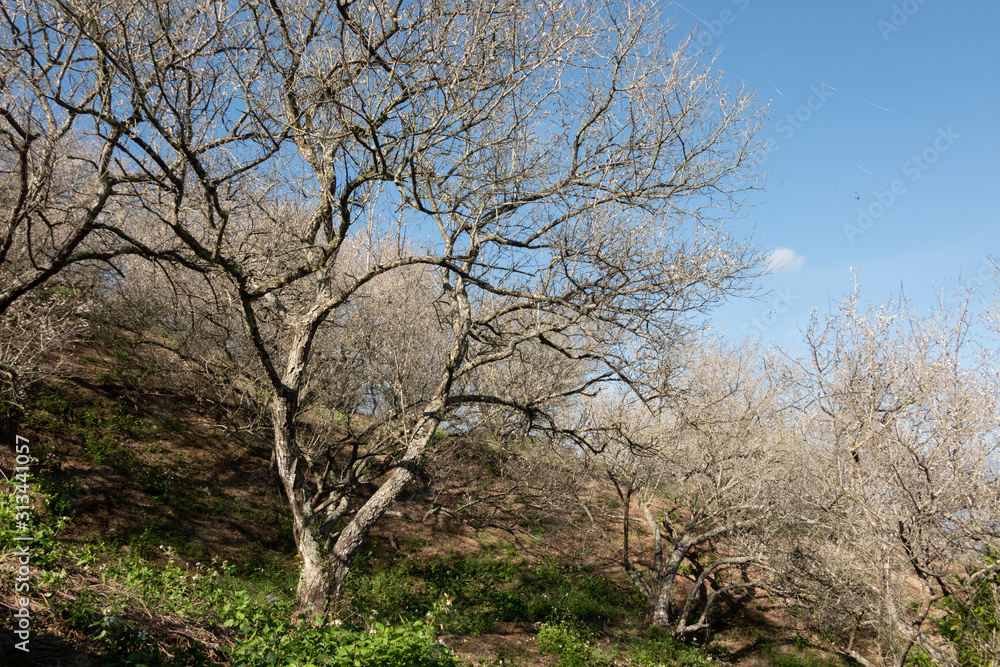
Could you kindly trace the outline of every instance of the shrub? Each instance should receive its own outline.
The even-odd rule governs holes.
[[[972,584],[972,595],[965,599],[954,596],[945,598],[946,615],[941,621],[941,630],[957,651],[960,664],[972,667],[996,667],[1000,662],[1000,590],[1000,569],[993,569],[991,574],[974,580],[974,574],[960,582],[964,585]],[[986,558],[986,571],[996,567],[1000,561],[1000,555],[994,549]]]

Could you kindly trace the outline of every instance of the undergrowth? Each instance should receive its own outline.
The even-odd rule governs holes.
[[[188,563],[170,547],[161,547],[161,557],[154,561],[133,555],[123,555],[112,543],[93,543],[71,547],[57,539],[71,518],[53,515],[44,509],[47,494],[37,488],[32,495],[41,506],[21,529],[16,522],[17,502],[11,483],[0,492],[0,546],[9,560],[20,545],[16,537],[32,536],[30,590],[24,593],[36,601],[41,597],[56,623],[81,638],[98,665],[192,666],[226,664],[250,667],[288,665],[423,667],[458,665],[450,650],[438,641],[436,631],[451,605],[445,597],[418,619],[398,624],[379,619],[377,612],[344,615],[344,619],[318,614],[309,622],[293,623],[294,588],[289,577],[277,581],[260,570],[216,558]],[[12,642],[5,642],[0,651],[3,665],[30,664],[30,655],[14,650]],[[36,639],[41,616],[37,604],[33,611],[36,630],[28,640]]]
[[[460,662],[446,645],[456,637],[499,632],[502,624],[519,626],[523,633],[533,633],[537,648],[555,659],[560,667],[615,665],[639,667],[716,664],[730,656],[717,646],[682,642],[647,627],[646,602],[634,587],[621,585],[586,566],[555,560],[527,560],[509,544],[484,544],[481,553],[421,559],[418,552],[428,544],[417,538],[402,541],[410,556],[361,553],[344,585],[344,601],[332,612],[302,623],[293,620],[298,570],[287,556],[270,551],[229,560],[193,544],[161,519],[162,509],[237,516],[243,521],[269,521],[282,536],[292,532],[288,517],[245,505],[246,501],[205,493],[213,482],[189,464],[185,451],[169,451],[158,439],[178,426],[146,419],[128,399],[91,396],[60,383],[44,390],[19,413],[19,420],[41,436],[32,439],[31,508],[24,526],[19,526],[16,478],[0,485],[0,542],[6,566],[13,569],[19,536],[31,535],[32,641],[57,638],[89,656],[91,665],[204,666],[453,666]],[[64,539],[84,519],[73,514],[73,500],[80,491],[77,479],[64,473],[68,450],[44,441],[73,440],[83,458],[115,470],[133,482],[149,504],[148,515],[125,535]],[[783,653],[763,643],[754,650],[771,665],[786,667],[841,664]],[[35,664],[9,641],[0,646],[0,665]],[[502,650],[479,665],[518,665],[518,658]]]
[[[371,553],[363,555],[352,570],[346,585],[351,604],[358,610],[378,609],[394,618],[412,620],[427,612],[438,598],[447,595],[453,606],[447,629],[454,634],[476,634],[493,632],[497,622],[534,623],[567,621],[598,629],[629,622],[639,622],[644,615],[645,603],[635,589],[622,589],[607,579],[579,567],[570,567],[551,560],[539,565],[529,565],[518,560],[512,550],[487,549],[480,553],[470,556],[425,562],[409,559],[382,569],[376,568]]]

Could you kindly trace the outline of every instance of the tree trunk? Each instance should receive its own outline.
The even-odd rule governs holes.
[[[294,431],[295,400],[276,395],[271,407],[275,438],[275,460],[293,515],[293,534],[302,565],[297,590],[299,602],[296,617],[325,611],[331,602],[338,599],[354,558],[378,520],[389,509],[406,486],[417,478],[422,456],[440,423],[435,410],[428,410],[423,423],[419,425],[403,457],[385,483],[369,498],[343,530],[328,552],[324,553],[321,531],[323,518],[316,514],[313,501],[298,464],[299,454]]]
[[[298,465],[298,449],[295,437],[295,423],[296,401],[285,396],[276,395],[271,404],[271,413],[274,430],[274,456],[280,478],[285,490],[293,516],[293,534],[302,567],[297,588],[299,603],[296,615],[324,610],[330,597],[330,578],[327,564],[323,556],[319,536],[313,533],[318,529],[310,495]]]
[[[679,567],[691,546],[685,543],[681,543],[672,550],[666,562],[661,576],[658,594],[653,609],[653,623],[657,626],[671,631],[674,620],[671,616],[671,596]]]
[[[392,505],[409,483],[417,479],[423,454],[441,421],[435,416],[426,416],[424,422],[417,428],[403,457],[387,480],[368,500],[360,509],[340,534],[329,554],[329,566],[328,570],[333,597],[339,597],[344,581],[355,556],[377,521]],[[435,413],[433,409],[427,413]]]
[[[299,601],[299,605],[296,611],[296,616],[303,615],[309,616],[313,613],[324,611],[328,602],[331,598],[330,591],[330,583],[331,579],[328,569],[317,551],[309,557],[302,557],[302,567],[297,588],[297,594]],[[300,547],[299,552],[301,557],[304,550]]]
[[[462,281],[458,279],[453,289],[456,306],[455,340],[439,384],[431,401],[425,406],[404,454],[387,479],[367,500],[340,533],[331,547],[323,535],[324,517],[317,514],[311,493],[299,464],[303,459],[295,439],[295,417],[297,409],[297,392],[287,389],[276,393],[271,408],[275,431],[275,450],[278,468],[293,514],[293,532],[303,567],[298,585],[299,605],[296,615],[324,611],[332,600],[338,599],[354,558],[376,523],[394,503],[408,484],[418,478],[422,457],[442,419],[456,370],[462,365],[468,345],[469,308]],[[284,387],[298,387],[316,327],[304,327],[293,343],[289,356]]]

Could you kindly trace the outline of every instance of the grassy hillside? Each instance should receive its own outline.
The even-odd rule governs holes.
[[[0,583],[5,629],[0,658],[2,664],[75,665],[355,664],[388,665],[474,664],[487,665],[844,665],[788,608],[762,594],[721,606],[710,642],[681,643],[649,628],[645,601],[624,576],[614,552],[579,510],[551,495],[561,473],[545,476],[546,466],[527,446],[504,452],[486,442],[441,432],[424,480],[384,520],[352,570],[343,599],[323,625],[293,625],[292,612],[298,568],[287,506],[270,466],[269,429],[234,399],[209,388],[205,375],[177,364],[168,372],[162,356],[119,335],[79,345],[59,359],[58,369],[20,400],[3,403],[4,444],[0,464],[6,479],[0,501],[0,535],[5,573]],[[30,529],[18,530],[16,436],[30,444]],[[30,597],[30,653],[16,649],[17,598]],[[31,535],[29,590],[15,593],[23,535]]]

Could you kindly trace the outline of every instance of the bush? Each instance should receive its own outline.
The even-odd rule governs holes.
[[[1000,570],[995,569],[990,576],[980,577],[977,581],[972,581],[974,575],[970,572],[970,577],[961,581],[963,585],[973,583],[972,595],[965,599],[954,596],[945,598],[946,615],[941,621],[941,630],[957,651],[960,664],[972,667],[996,667],[1000,662],[1000,590]],[[986,569],[996,567],[1000,561],[1000,555],[994,549],[986,558]]]

